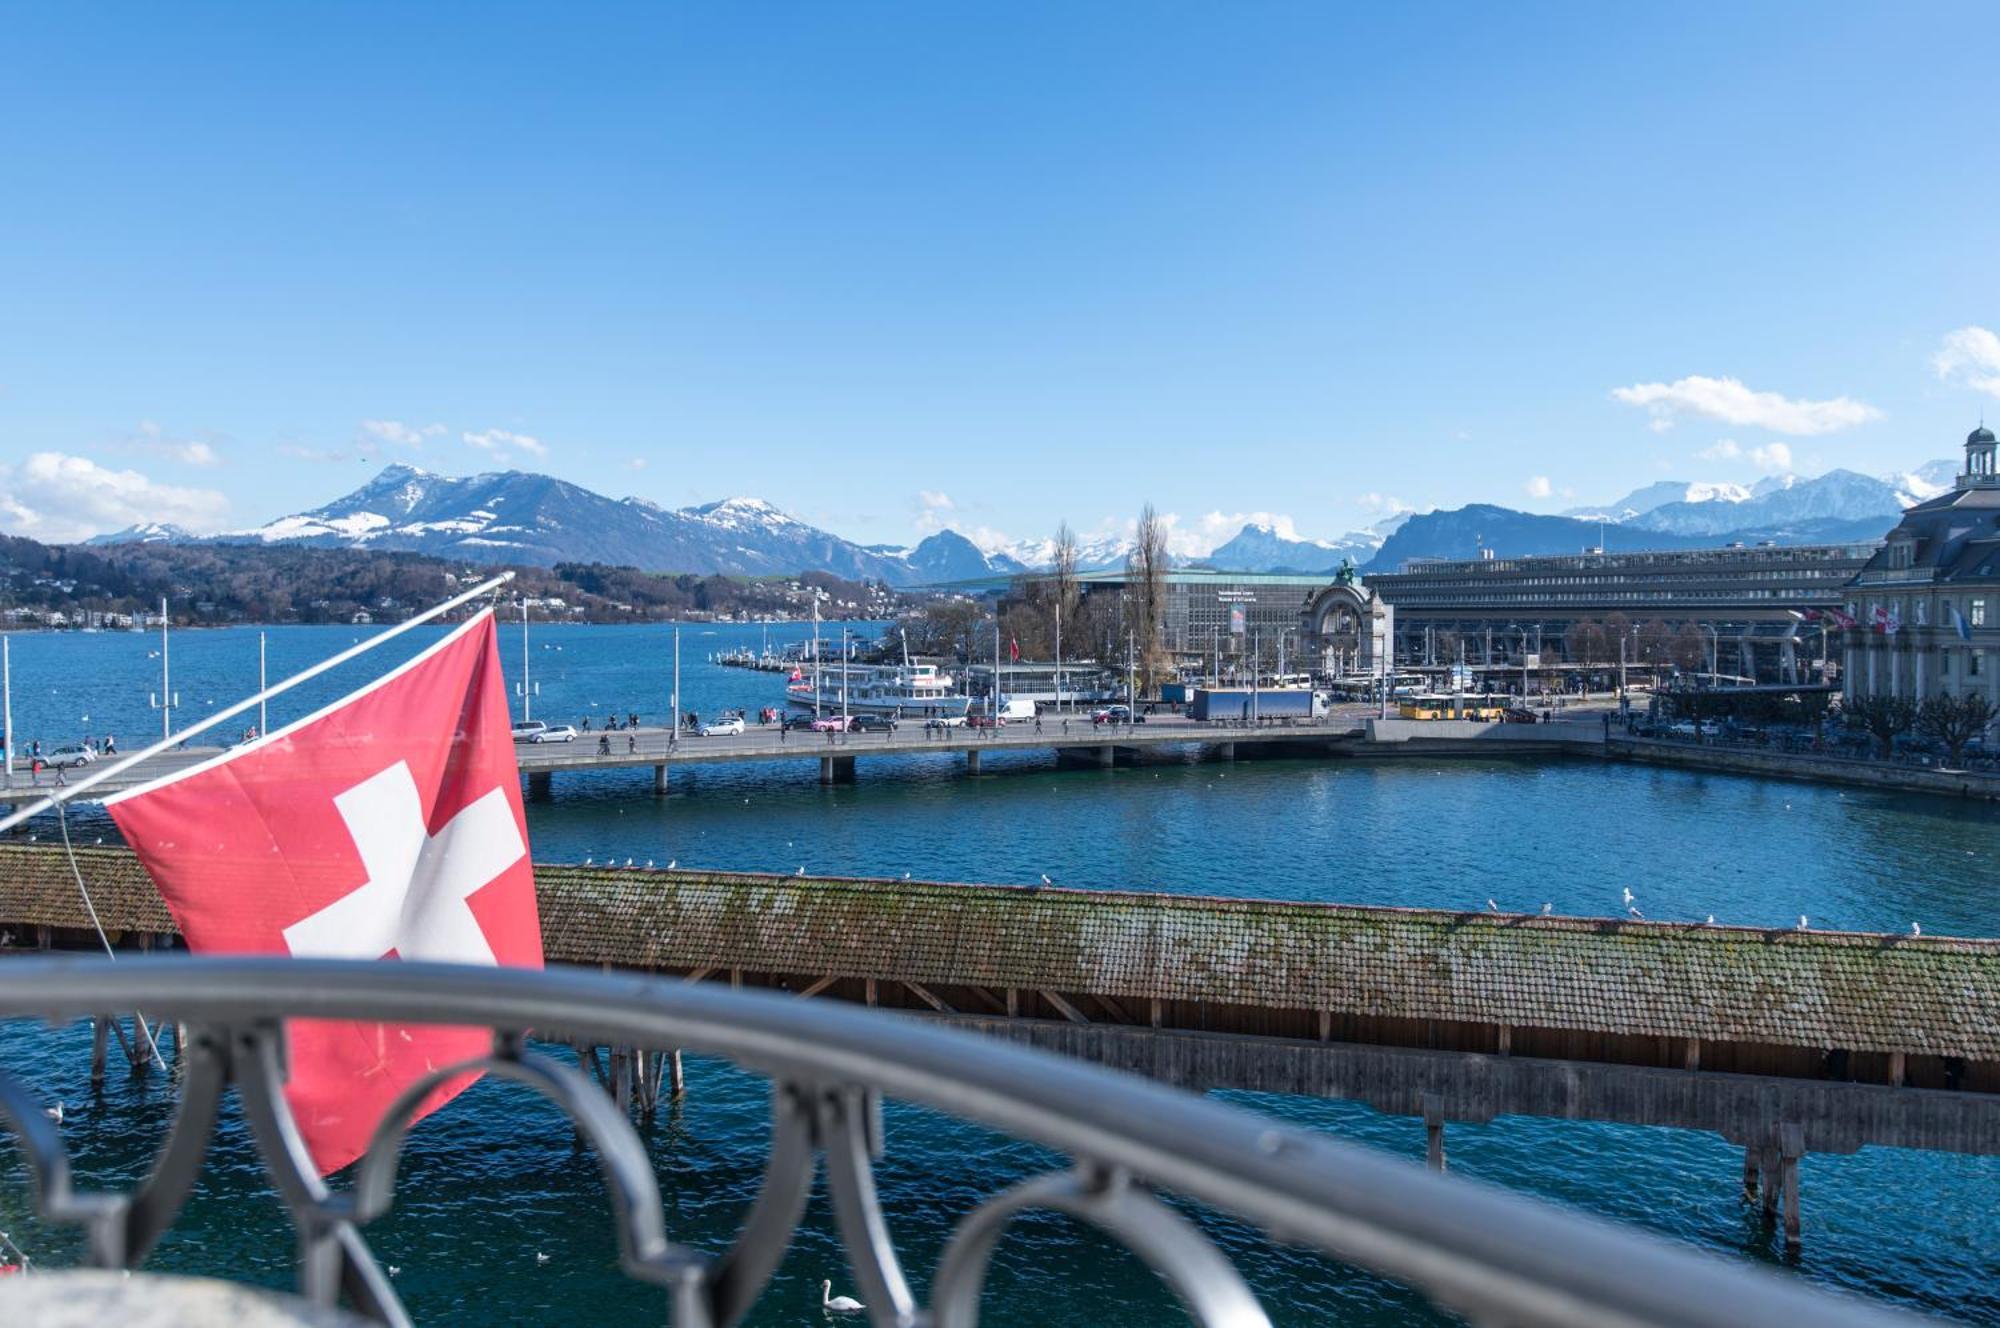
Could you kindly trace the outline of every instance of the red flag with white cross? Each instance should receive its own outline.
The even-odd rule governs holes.
[[[531,861],[495,628],[490,612],[481,614],[391,673],[304,720],[153,783],[105,799],[112,817],[153,878],[192,952],[422,960],[539,968],[543,956]],[[288,1102],[315,1163],[327,1174],[360,1157],[383,1111],[402,1090],[429,1071],[488,1051],[492,1035],[483,1029],[313,1020],[290,1020]],[[431,1094],[419,1114],[434,1110],[473,1082],[468,1075]]]

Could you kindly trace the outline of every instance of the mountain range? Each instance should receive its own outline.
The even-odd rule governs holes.
[[[901,587],[979,581],[1048,565],[1054,548],[1048,539],[986,548],[954,530],[938,530],[913,546],[861,545],[810,525],[757,498],[739,497],[673,510],[639,498],[613,499],[549,476],[512,470],[453,478],[397,463],[334,502],[251,529],[200,537],[164,523],[135,526],[91,541],[294,545],[410,551],[472,561],[521,564],[600,563],[699,574],[792,575],[811,570]],[[1609,504],[1545,516],[1487,504],[1423,513],[1402,513],[1333,540],[1302,539],[1254,521],[1195,563],[1224,570],[1322,573],[1351,561],[1364,571],[1393,569],[1412,557],[1476,557],[1483,548],[1508,556],[1571,552],[1593,545],[1616,549],[1701,547],[1730,542],[1841,542],[1881,538],[1905,507],[1948,486],[1957,465],[1941,461],[1885,478],[1837,470],[1809,479],[1776,476],[1752,486],[1674,481],[1651,483]],[[1081,542],[1078,563],[1084,571],[1120,566],[1130,539],[1113,534]]]

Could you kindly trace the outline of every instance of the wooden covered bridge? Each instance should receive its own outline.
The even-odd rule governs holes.
[[[1807,1151],[1851,1152],[1867,1144],[2000,1154],[2000,941],[1375,908],[1142,893],[549,865],[536,868],[549,961],[615,967],[911,1011],[1199,1089],[1234,1088],[1350,1099],[1426,1120],[1432,1165],[1443,1166],[1445,1124],[1519,1114],[1712,1130],[1745,1149],[1745,1184],[1797,1234],[1797,1161]],[[98,947],[70,865],[60,848],[0,845],[0,947]],[[121,848],[78,849],[76,863],[115,945],[148,949],[174,943],[172,920],[136,859]],[[633,1060],[612,1049],[623,1091],[633,1091]]]

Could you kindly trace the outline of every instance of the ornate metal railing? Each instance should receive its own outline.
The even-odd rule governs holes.
[[[34,1097],[0,1065],[0,1114],[26,1152],[43,1216],[84,1227],[93,1266],[136,1268],[175,1219],[195,1180],[229,1086],[239,1094],[249,1130],[297,1232],[299,1294],[394,1325],[408,1318],[361,1231],[390,1208],[408,1110],[436,1083],[474,1066],[528,1086],[560,1106],[595,1151],[606,1181],[625,1274],[663,1288],[680,1328],[734,1325],[756,1301],[783,1256],[821,1167],[856,1285],[875,1325],[971,1328],[994,1245],[1021,1213],[1054,1209],[1097,1227],[1138,1254],[1204,1325],[1265,1325],[1259,1303],[1221,1250],[1161,1195],[1175,1195],[1247,1221],[1277,1241],[1307,1246],[1413,1286],[1477,1324],[1884,1324],[1902,1316],[1817,1292],[1789,1278],[1684,1249],[1132,1077],[881,1012],[686,983],[560,970],[533,972],[425,964],[167,957],[122,960],[22,959],[0,963],[0,1016],[66,1020],[138,1010],[187,1026],[178,1114],[148,1176],[129,1194],[77,1190],[59,1130]],[[624,1113],[588,1074],[527,1047],[528,1029],[538,1037],[718,1055],[772,1079],[772,1141],[761,1190],[727,1251],[696,1250],[672,1238],[649,1155]],[[415,1084],[380,1126],[348,1189],[330,1190],[313,1169],[281,1095],[286,1016],[485,1026],[495,1030],[491,1053]],[[873,1182],[884,1096],[925,1106],[1061,1152],[1068,1164],[989,1198],[960,1220],[920,1298],[905,1273]]]

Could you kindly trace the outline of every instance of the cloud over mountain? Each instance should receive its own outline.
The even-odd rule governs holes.
[[[1879,419],[1883,412],[1870,405],[1844,396],[1825,400],[1787,398],[1779,393],[1753,390],[1736,378],[1693,376],[1670,382],[1641,383],[1613,389],[1611,395],[1616,400],[1647,409],[1656,430],[1670,429],[1679,417],[1693,415],[1794,436],[1809,436],[1829,433]]]

